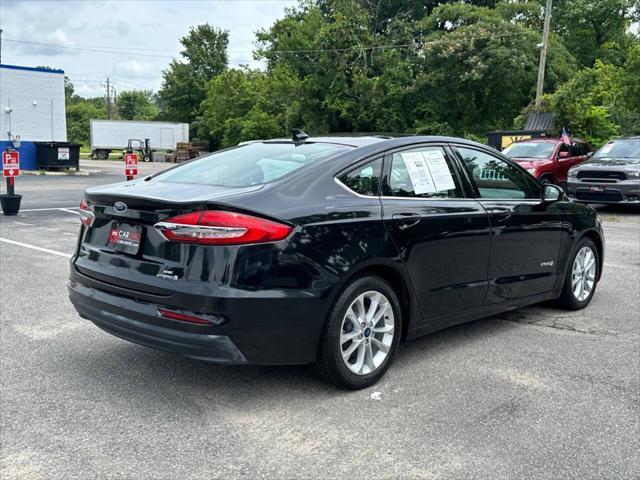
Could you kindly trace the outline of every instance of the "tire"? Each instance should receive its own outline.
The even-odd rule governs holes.
[[[96,152],[97,159],[104,160],[108,159],[109,153],[103,150],[100,150]]]
[[[151,160],[150,156],[146,155],[143,157],[143,161],[146,162],[150,162]]]
[[[550,175],[546,175],[541,177],[540,182],[543,185],[553,184],[554,182],[553,177],[549,176]]]
[[[573,252],[568,264],[562,291],[559,301],[560,306],[569,310],[578,310],[586,307],[590,302],[596,290],[600,265],[600,260],[599,253],[595,244],[590,238],[582,238],[577,244]],[[587,268],[586,270],[579,265],[582,261],[588,266],[593,265],[593,268]],[[583,256],[586,249],[591,252],[591,256],[587,255]],[[577,280],[576,287],[574,290],[574,284]],[[581,285],[584,290],[579,290]]]
[[[347,285],[337,299],[329,314],[322,331],[317,359],[314,369],[323,380],[345,389],[356,390],[368,387],[374,384],[383,376],[390,365],[400,340],[402,330],[401,307],[396,292],[386,281],[376,276],[364,276],[355,279]],[[356,315],[361,301],[365,315]],[[368,317],[367,312],[374,318]]]

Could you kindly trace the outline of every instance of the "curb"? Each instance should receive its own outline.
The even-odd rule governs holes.
[[[104,173],[102,170],[86,170],[65,172],[43,171],[29,171],[23,170],[19,173],[22,175],[41,176],[87,176]]]

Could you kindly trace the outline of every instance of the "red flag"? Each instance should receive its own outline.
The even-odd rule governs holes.
[[[561,138],[563,142],[564,143],[568,145],[572,144],[571,143],[570,137],[568,135],[564,127],[563,126],[562,131]]]

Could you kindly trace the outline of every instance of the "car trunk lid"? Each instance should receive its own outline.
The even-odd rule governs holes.
[[[83,228],[74,265],[80,273],[105,284],[135,292],[154,295],[169,296],[175,291],[178,279],[207,279],[214,267],[211,252],[204,251],[200,245],[189,245],[167,241],[153,226],[159,222],[189,212],[205,210],[242,211],[242,197],[260,190],[262,186],[235,188],[187,184],[168,182],[139,180],[130,182],[88,189],[85,196],[94,217],[91,226]],[[214,247],[223,250],[229,247]]]

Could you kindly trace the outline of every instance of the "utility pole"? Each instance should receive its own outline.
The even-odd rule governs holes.
[[[2,62],[2,53],[1,55],[2,49],[2,35],[3,29],[0,28],[0,65]]]
[[[110,121],[112,117],[111,112],[112,114],[111,101],[111,94],[110,81],[109,77],[107,77],[106,84],[107,98],[106,96],[107,108],[107,116]]]
[[[551,18],[552,0],[546,0],[543,31],[542,46],[540,57],[536,91],[535,106],[536,111],[540,106],[541,98],[543,93],[546,59],[548,48],[548,44],[550,25]]]

